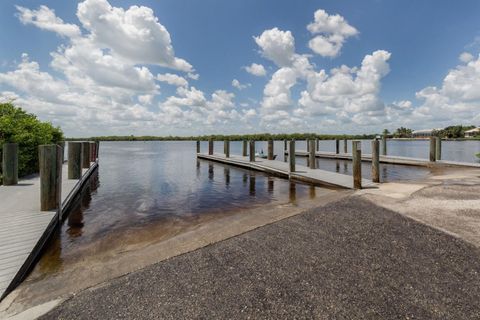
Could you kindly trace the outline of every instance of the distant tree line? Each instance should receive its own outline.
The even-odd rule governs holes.
[[[38,172],[38,145],[45,144],[57,143],[63,140],[63,133],[59,127],[54,127],[51,123],[39,121],[36,116],[27,112],[22,109],[17,107],[12,102],[0,103],[0,183],[2,174],[1,158],[3,143],[18,143],[19,147],[19,161],[18,165],[19,173],[19,177]]]
[[[211,139],[218,141],[228,140],[235,141],[247,140],[266,141],[271,139],[276,140],[293,139],[297,140],[314,139],[326,140],[339,139],[373,139],[377,134],[349,135],[330,135],[310,133],[275,134],[263,133],[258,134],[232,135],[213,135],[191,136],[132,136],[134,135],[126,136],[98,136],[86,138],[68,138],[67,140],[73,141],[74,140],[86,140],[109,141],[197,141],[195,140],[205,141]]]
[[[446,138],[453,139],[460,138],[460,139],[465,137],[465,132],[477,127],[472,125],[467,126],[459,125],[449,126],[441,130],[434,130],[432,133],[433,136],[437,136],[442,138]],[[396,130],[392,135],[385,128],[384,133],[395,138],[411,138],[413,135],[413,130],[405,127],[401,127],[396,129]]]

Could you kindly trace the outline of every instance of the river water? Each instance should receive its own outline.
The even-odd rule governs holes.
[[[201,221],[274,204],[290,204],[324,195],[333,191],[301,183],[294,183],[282,178],[270,177],[264,174],[203,160],[196,160],[195,142],[102,142],[100,146],[100,164],[98,172],[91,180],[80,199],[47,248],[32,274],[33,278],[41,278],[62,270],[88,255],[100,255],[119,246],[138,242],[147,243],[169,238],[191,229]],[[390,165],[381,165],[381,181],[413,180],[426,177],[431,172],[426,168]],[[471,162],[475,161],[474,153],[480,151],[480,142],[443,142],[444,159]],[[388,153],[393,155],[428,158],[428,141],[389,141]],[[319,168],[351,175],[351,165],[349,161],[317,159]],[[277,141],[274,149],[280,161],[284,160],[283,141]],[[320,151],[334,151],[334,141],[320,141]],[[241,142],[231,142],[231,154],[241,154]],[[362,173],[365,178],[370,178],[370,163],[362,163]],[[362,152],[370,153],[370,141],[362,141]],[[223,142],[215,142],[215,152],[223,152]],[[257,142],[256,149],[266,151],[266,142]],[[297,141],[297,150],[305,150],[305,142]],[[306,165],[306,158],[298,158],[297,163]],[[207,142],[201,142],[202,151],[207,151]]]

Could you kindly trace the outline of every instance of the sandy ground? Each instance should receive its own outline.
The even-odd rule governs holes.
[[[480,179],[478,169],[439,169],[428,180],[381,184],[379,188],[350,192],[336,192],[308,204],[297,206],[279,206],[253,214],[227,217],[215,223],[209,223],[168,241],[133,250],[118,257],[108,257],[100,262],[87,261],[74,271],[44,282],[24,283],[0,304],[0,318],[27,310],[17,317],[27,319],[43,313],[68,299],[45,318],[51,319],[60,318],[140,318],[254,317],[267,318],[303,317],[330,318],[454,318],[471,319],[480,318],[478,307],[480,227]],[[249,240],[252,247],[243,247]],[[317,208],[306,213],[313,206]]]

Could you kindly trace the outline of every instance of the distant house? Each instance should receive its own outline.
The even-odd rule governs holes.
[[[479,127],[466,131],[465,132],[465,137],[474,137],[478,135],[480,135],[480,127]]]
[[[435,129],[430,129],[416,130],[412,132],[412,137],[417,138],[429,137],[433,135],[436,132],[443,130],[443,128],[437,128]]]

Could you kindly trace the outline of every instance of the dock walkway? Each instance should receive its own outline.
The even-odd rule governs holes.
[[[379,159],[381,163],[393,164],[402,165],[419,166],[430,167],[436,165],[441,165],[463,167],[480,168],[480,163],[474,163],[460,162],[445,160],[439,160],[435,162],[431,162],[427,159],[397,156],[386,156],[380,155]],[[351,153],[340,153],[336,154],[335,152],[317,151],[315,154],[317,158],[337,159],[344,160],[352,160],[352,156]],[[372,158],[371,154],[362,154],[362,161],[371,162]],[[296,151],[295,154],[300,157],[308,157],[309,153],[305,151]],[[288,155],[288,151],[285,151],[285,155]]]
[[[326,186],[353,189],[353,176],[317,169],[311,169],[305,166],[296,165],[296,170],[293,174],[289,172],[289,164],[285,162],[273,160],[268,160],[260,158],[255,158],[255,162],[250,162],[248,157],[233,155],[227,158],[222,154],[216,154],[210,155],[203,153],[198,153],[197,157],[201,159],[205,159],[259,171],[265,172],[287,178]],[[362,187],[367,188],[376,186],[376,184],[371,181],[366,179],[362,179]]]
[[[78,192],[98,165],[97,161],[91,163],[90,169],[83,169],[81,180],[67,180],[67,163],[62,166],[62,210],[40,211],[40,179],[37,174],[24,179],[20,179],[17,185],[9,186],[0,186],[0,300],[17,285],[28,271],[61,218],[60,214],[69,207]]]

